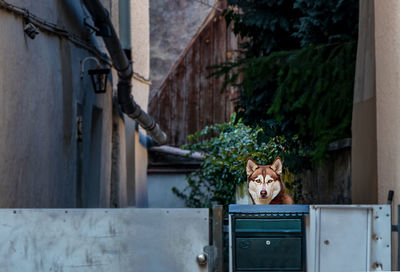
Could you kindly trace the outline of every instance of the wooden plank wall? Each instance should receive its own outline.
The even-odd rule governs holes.
[[[223,78],[208,77],[211,71],[206,67],[227,61],[234,57],[237,46],[237,40],[230,27],[228,28],[220,11],[213,9],[200,29],[192,39],[168,74],[157,93],[149,103],[149,112],[156,120],[168,136],[168,145],[177,146],[187,143],[187,136],[209,125],[228,121],[234,109],[233,99],[235,98],[235,91],[230,87],[226,90],[222,90]],[[217,1],[220,9],[224,9],[226,5],[225,1]]]
[[[301,180],[301,188],[300,192],[301,196],[298,197],[298,204],[352,204],[351,187],[351,146],[340,149],[331,151],[330,152],[330,158],[324,162],[320,167],[316,167],[311,171],[307,171],[296,177]]]

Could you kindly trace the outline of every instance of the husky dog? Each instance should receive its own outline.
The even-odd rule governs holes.
[[[259,165],[250,158],[247,160],[246,169],[248,180],[248,191],[254,205],[255,204],[293,204],[293,199],[289,195],[285,193],[285,187],[281,179],[282,169],[282,161],[278,156],[271,165]]]

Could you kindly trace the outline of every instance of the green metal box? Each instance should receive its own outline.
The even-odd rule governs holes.
[[[304,217],[308,212],[308,206],[302,205],[230,205],[229,209],[230,219],[230,227],[231,271],[305,271],[305,232]]]

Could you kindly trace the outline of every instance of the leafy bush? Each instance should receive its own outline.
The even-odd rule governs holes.
[[[183,191],[173,188],[174,193],[185,200],[188,207],[209,207],[213,201],[223,205],[234,203],[236,187],[238,184],[247,183],[247,178],[245,168],[246,161],[250,157],[260,164],[270,164],[278,156],[285,157],[286,153],[284,149],[285,141],[284,137],[276,137],[272,138],[266,143],[258,144],[257,138],[262,134],[262,128],[252,129],[239,122],[235,125],[232,121],[230,122],[207,127],[193,135],[188,138],[195,143],[183,147],[195,151],[199,151],[205,153],[205,159],[202,161],[200,170],[192,173],[186,177],[188,185]],[[208,135],[216,134],[215,137],[204,139]]]

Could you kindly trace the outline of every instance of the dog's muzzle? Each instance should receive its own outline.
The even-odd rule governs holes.
[[[266,198],[267,196],[267,191],[264,189],[260,191],[260,194],[262,198]]]

